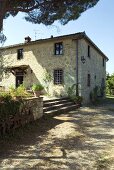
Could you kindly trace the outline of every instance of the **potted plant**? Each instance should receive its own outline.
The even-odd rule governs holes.
[[[41,95],[41,91],[45,88],[40,84],[33,84],[32,89],[34,93],[35,98],[36,97],[39,97]]]

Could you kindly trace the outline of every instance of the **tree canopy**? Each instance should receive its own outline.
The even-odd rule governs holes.
[[[107,73],[106,78],[106,92],[111,95],[114,95],[114,73],[110,75],[108,74],[110,73]]]
[[[11,16],[15,17],[19,12],[21,12],[25,13],[25,20],[33,23],[38,24],[42,23],[46,25],[50,25],[54,23],[54,21],[59,20],[61,24],[67,24],[69,21],[77,19],[81,14],[83,12],[92,7],[96,5],[99,0],[0,0],[0,42],[5,41],[5,37],[2,31],[3,29],[3,20],[9,18],[7,17]]]

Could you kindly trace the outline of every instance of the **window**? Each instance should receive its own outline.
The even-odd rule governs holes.
[[[88,56],[90,59],[90,46],[88,44]]]
[[[63,70],[61,69],[56,69],[58,70],[54,70],[54,84],[62,84],[63,82]]]
[[[17,52],[17,58],[18,60],[23,59],[23,49],[18,49]]]
[[[62,55],[63,53],[63,43],[61,42],[59,43],[55,43],[55,55]]]
[[[102,62],[103,60],[103,68],[105,64],[105,59],[103,58]]]
[[[87,86],[90,87],[90,81],[91,77],[89,73],[87,76]]]

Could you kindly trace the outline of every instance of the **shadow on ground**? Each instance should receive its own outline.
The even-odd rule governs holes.
[[[114,158],[114,111],[114,107],[112,106],[113,100],[110,106],[108,98],[108,102],[104,105],[106,106],[100,105],[96,107],[83,107],[75,111],[64,114],[56,115],[55,117],[45,116],[41,119],[21,129],[16,130],[14,134],[5,137],[0,139],[0,169],[19,169],[17,168],[24,169],[38,169],[42,170],[47,169],[52,170],[50,169],[57,170],[59,169],[68,170],[96,169],[95,165],[100,156],[108,155],[110,159]],[[110,168],[114,168],[113,161],[108,167]]]

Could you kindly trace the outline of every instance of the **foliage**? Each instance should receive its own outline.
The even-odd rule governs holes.
[[[107,74],[106,79],[106,93],[112,95],[114,95],[114,73],[111,75]]]
[[[4,98],[3,99],[1,103],[0,101],[0,120],[4,121],[2,120],[9,118],[9,116],[14,116],[16,114],[20,114],[19,110],[21,105],[22,104],[23,104],[22,100],[13,100],[11,95],[7,94],[4,94]]]
[[[0,51],[0,79],[2,79],[5,72],[5,77],[7,75],[8,77],[8,72],[6,66],[7,65],[9,61],[4,61],[3,55],[4,57],[4,53],[1,49]]]
[[[12,95],[11,97],[10,93],[6,92],[2,92],[0,95],[0,101],[8,101],[12,99]]]
[[[11,16],[15,17],[19,12],[23,12],[26,14],[25,19],[25,20],[33,23],[38,24],[42,23],[46,25],[50,25],[54,23],[54,21],[59,20],[61,24],[67,24],[69,21],[77,19],[83,12],[96,5],[99,0],[81,0],[83,1],[77,0],[52,0],[48,1],[40,0],[14,0],[9,2],[9,0],[0,0],[0,33],[1,31],[0,37],[0,41],[5,40],[6,37],[4,36],[2,32],[3,28],[3,20],[9,18],[7,17]]]
[[[29,93],[27,93],[25,88],[24,85],[20,85],[19,87],[15,89],[12,85],[9,89],[9,92],[1,92],[0,95],[0,119],[3,120],[9,118],[10,116],[14,116],[16,114],[21,114],[20,109],[21,108],[22,108],[24,103],[23,102],[23,98],[30,96]],[[18,97],[20,98],[17,98]]]
[[[40,84],[33,84],[32,89],[34,91],[40,91],[44,89],[44,87]]]
[[[76,95],[76,84],[74,84],[70,87],[68,87],[68,89],[67,93],[69,97],[74,96],[75,93]]]
[[[99,101],[99,97],[103,97],[104,96],[104,92],[105,88],[101,86],[102,87],[97,86],[96,85],[94,89],[93,87],[93,89],[90,93],[90,99],[93,104],[94,104]]]
[[[9,89],[9,91],[12,97],[20,97],[18,96],[23,97],[29,97],[30,95],[31,94],[27,93],[26,89],[23,84],[21,85],[17,88],[14,88],[12,85]]]
[[[81,104],[83,100],[83,97],[81,96],[71,96],[71,100],[75,102],[76,103]]]
[[[26,91],[25,87],[22,85],[19,86],[19,87],[15,89],[12,85],[9,89],[9,92],[2,92],[0,95],[0,119],[3,120],[9,118],[9,116],[14,116],[16,114],[21,114],[20,109],[21,108],[23,108],[20,106],[23,106],[23,101],[22,99],[29,96],[29,95]],[[20,98],[17,98],[18,97]]]
[[[77,95],[79,96],[74,95],[76,94],[76,84],[73,84],[70,88],[69,86],[67,93],[68,93],[68,97],[73,101],[76,103],[80,103],[81,104],[83,100],[82,96]]]
[[[49,93],[49,86],[52,80],[52,76],[47,72],[45,74],[45,78],[43,79],[47,90],[48,95]]]
[[[52,77],[47,71],[45,74],[44,82],[47,83],[51,82],[52,81]]]

